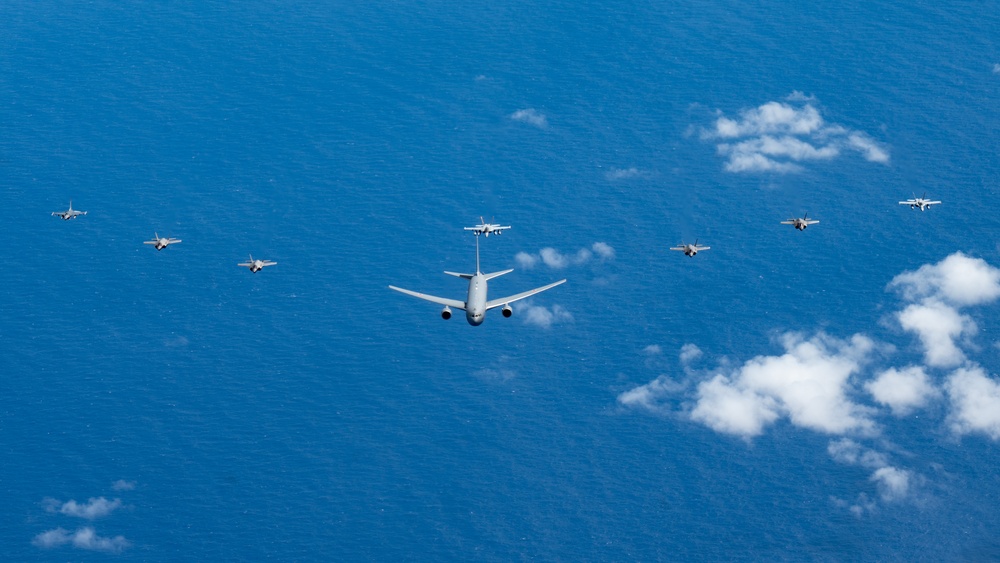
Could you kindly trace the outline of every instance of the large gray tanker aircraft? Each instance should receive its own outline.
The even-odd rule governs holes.
[[[479,248],[479,237],[476,236],[476,274],[459,273],[446,271],[446,274],[469,280],[468,292],[466,301],[438,297],[401,288],[390,285],[389,288],[399,292],[444,306],[441,315],[443,319],[450,319],[452,315],[452,309],[464,310],[469,324],[475,326],[481,325],[485,319],[485,315],[488,310],[501,307],[503,316],[508,318],[514,313],[510,304],[547,290],[566,282],[565,279],[534,289],[511,296],[499,299],[487,300],[488,280],[510,273],[513,269],[484,274],[480,271]]]

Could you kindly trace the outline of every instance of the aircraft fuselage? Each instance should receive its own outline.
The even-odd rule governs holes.
[[[487,298],[487,278],[482,274],[478,272],[470,278],[466,304],[466,317],[469,324],[475,326],[481,325],[485,319]]]

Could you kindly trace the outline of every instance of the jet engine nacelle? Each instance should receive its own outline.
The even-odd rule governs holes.
[[[442,319],[447,320],[451,318],[452,314],[451,308],[447,306],[446,305],[442,311],[441,310],[441,315]]]
[[[501,311],[503,316],[507,318],[511,317],[513,313],[513,308],[509,305],[505,305],[502,309]]]

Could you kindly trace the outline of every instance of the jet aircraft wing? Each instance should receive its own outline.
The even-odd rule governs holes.
[[[404,289],[390,285],[389,288],[399,292],[431,302],[457,309],[465,310],[466,303],[458,300],[443,298]]]
[[[552,288],[566,282],[566,278],[562,280],[534,289],[517,294],[506,298],[490,300],[486,303],[486,310],[488,310],[521,300]]]

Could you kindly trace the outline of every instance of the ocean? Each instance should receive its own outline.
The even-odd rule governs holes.
[[[902,299],[887,287],[895,276],[960,252],[1000,267],[1000,214],[992,212],[1000,189],[1000,4],[986,3],[582,2],[206,2],[66,4],[44,0],[0,5],[0,417],[0,552],[5,560],[566,560],[1000,560],[996,440],[987,432],[956,433],[946,393],[907,417],[893,417],[864,392],[878,369],[922,363],[922,343],[894,320]],[[877,433],[831,433],[805,427],[784,416],[755,437],[720,432],[692,417],[699,383],[760,357],[780,355],[785,334],[871,337],[879,350],[851,380],[848,397],[870,409]],[[465,282],[441,273],[475,269],[475,239],[463,230],[482,216],[513,227],[481,242],[482,271],[516,270],[489,283],[492,298],[566,278],[568,283],[515,305],[512,319],[491,312],[481,327],[440,319],[438,306],[392,292],[388,284],[461,300]],[[713,132],[720,117],[750,124],[749,112],[768,103],[818,111],[828,128],[797,137],[829,152],[782,144],[754,169],[736,170],[733,142]],[[965,311],[979,329],[958,340],[968,359],[995,377],[1000,362],[995,301]],[[909,472],[905,495],[885,494],[871,467],[835,457],[829,444],[845,436]],[[653,408],[637,408],[620,397],[652,381],[669,382]],[[925,194],[944,203],[922,214],[896,202]],[[667,248],[696,239],[712,248],[690,259]],[[807,213],[822,222],[800,233],[778,222]],[[159,253],[141,243],[155,233],[184,239]],[[255,275],[236,265],[251,255],[279,263]],[[70,202],[89,214],[69,222],[49,216]],[[685,344],[698,347],[693,361],[677,359]],[[943,389],[949,369],[928,370]]]

